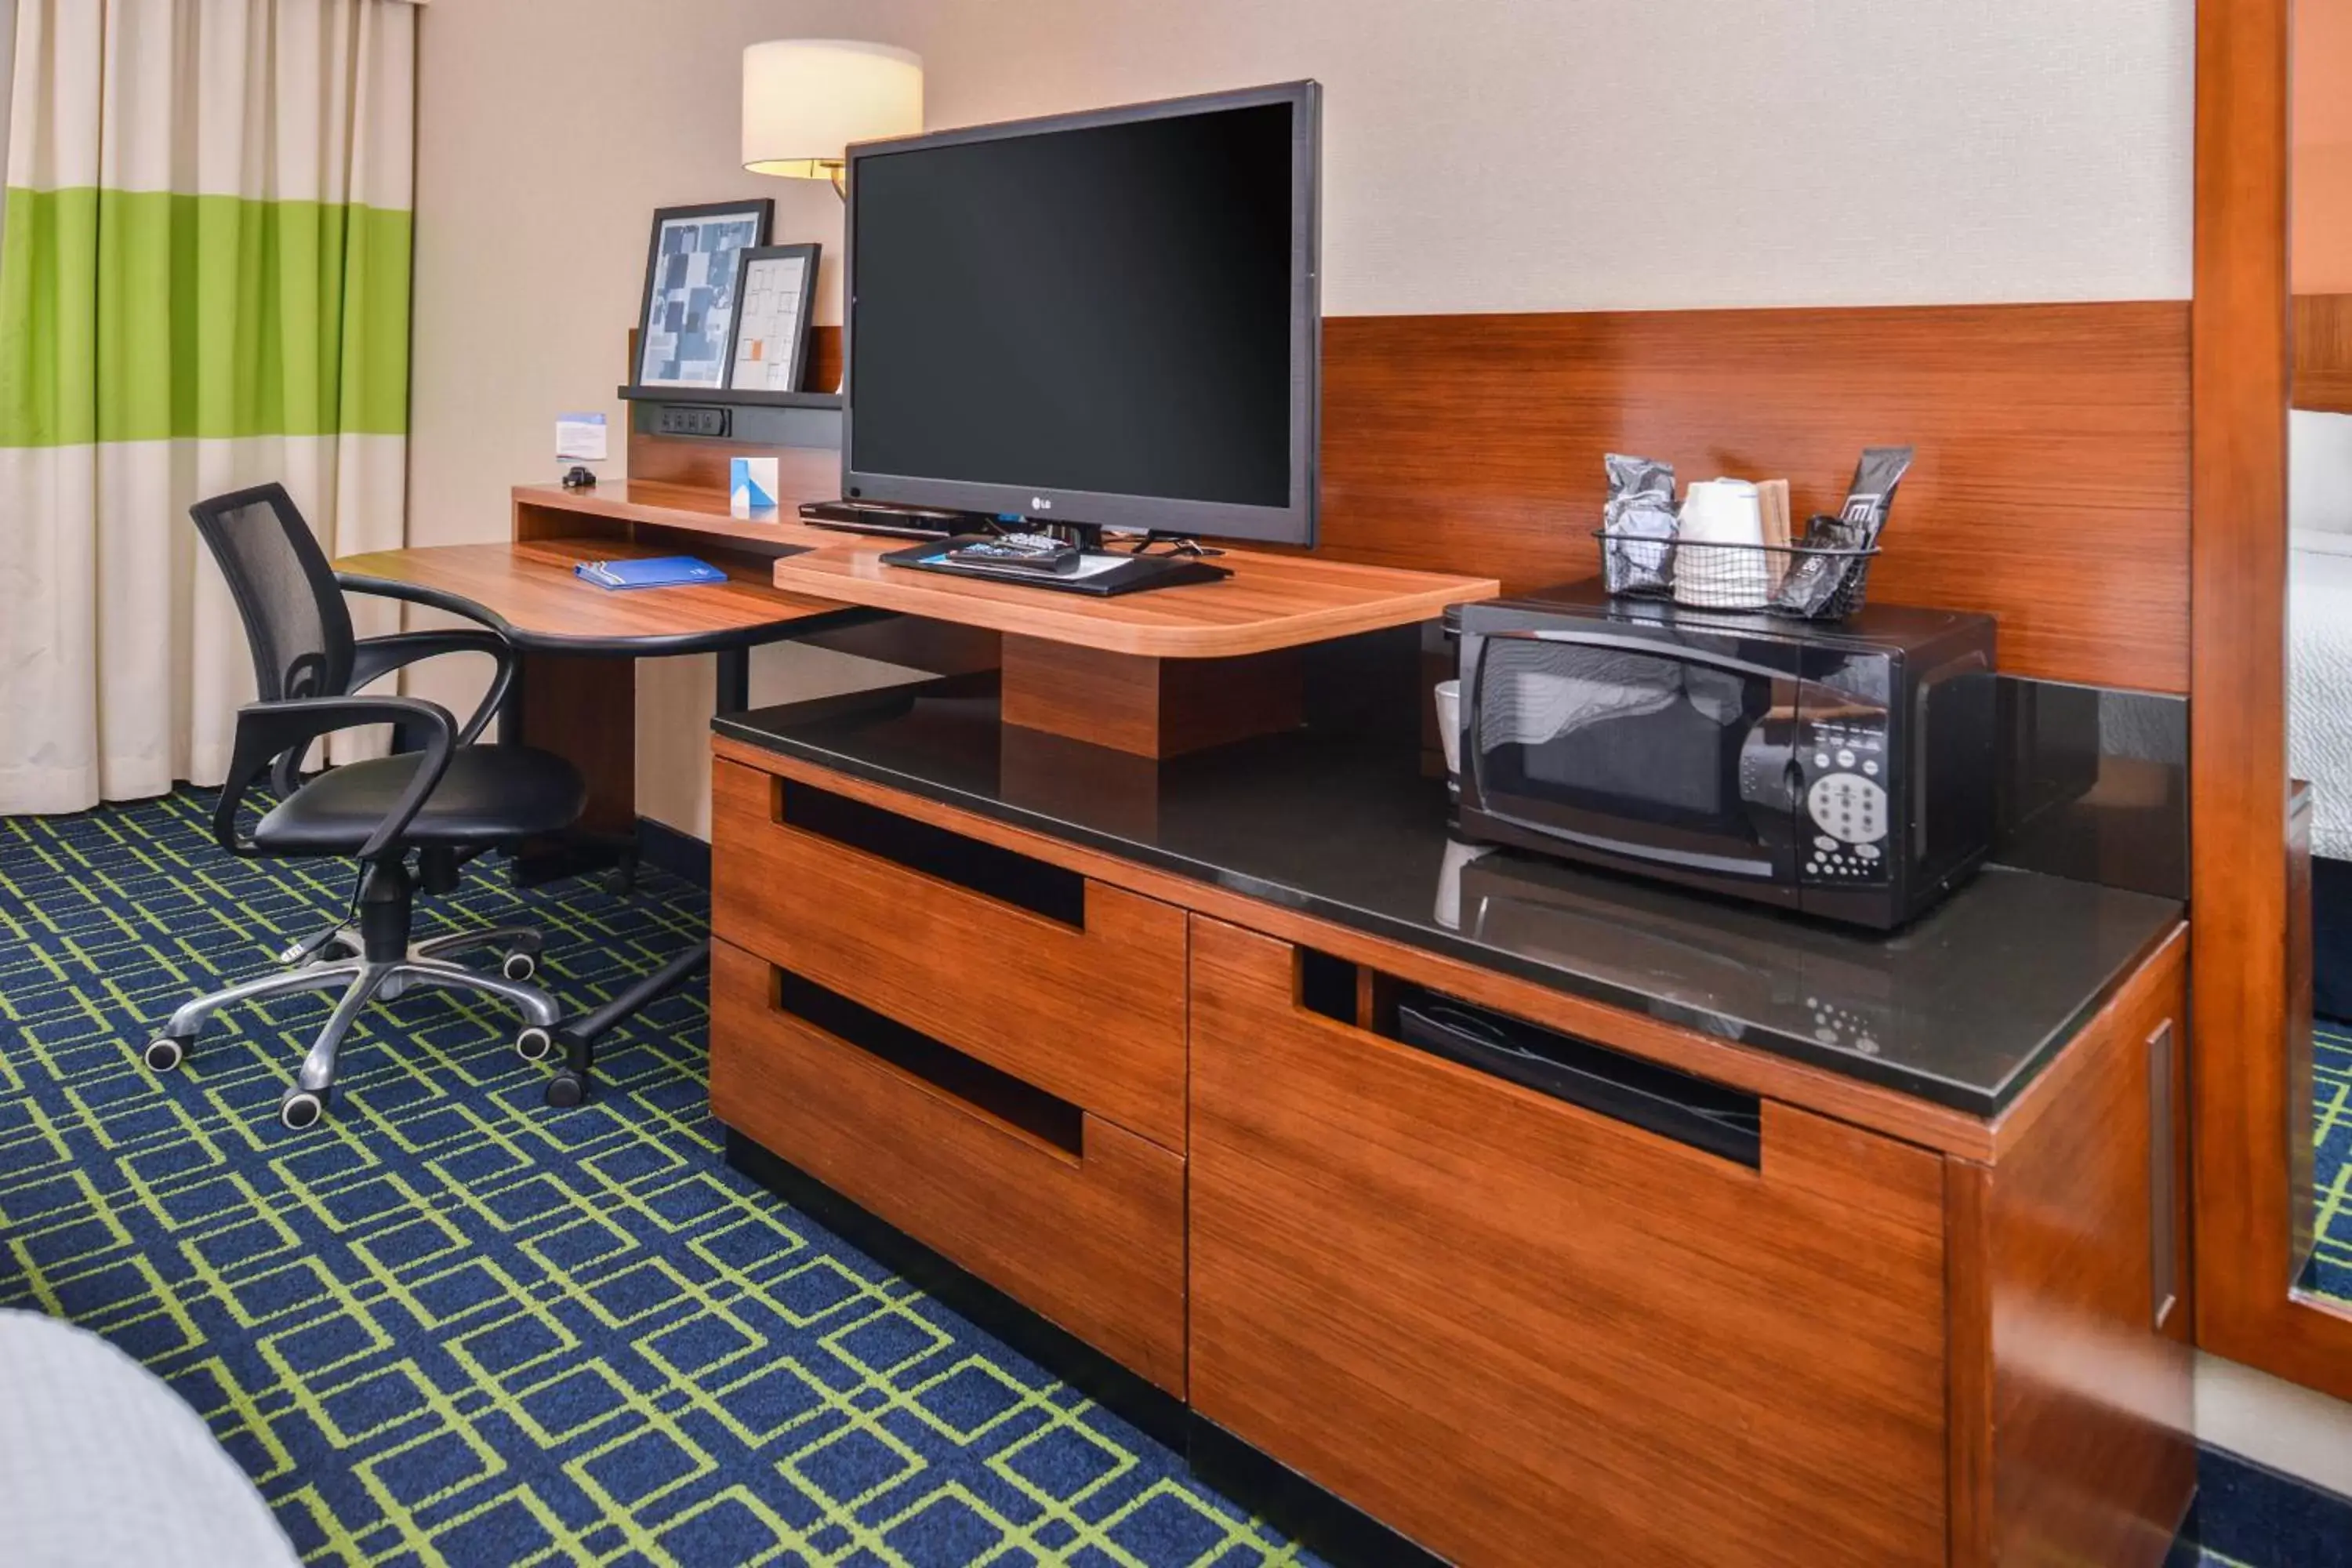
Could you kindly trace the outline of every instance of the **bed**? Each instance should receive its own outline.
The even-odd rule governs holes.
[[[2289,764],[2292,776],[2311,782],[2313,800],[2315,1010],[2324,1016],[2352,1019],[2352,531],[2292,530],[2289,578]]]

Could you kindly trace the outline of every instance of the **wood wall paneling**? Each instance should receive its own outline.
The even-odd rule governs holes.
[[[1604,489],[1603,454],[1622,450],[1674,461],[1683,481],[1725,474],[1790,479],[1795,517],[1836,508],[1864,445],[1912,442],[1920,458],[1899,494],[1870,591],[1874,598],[1986,611],[2000,617],[2000,666],[2019,675],[2178,691],[2187,689],[2189,310],[2182,302],[1328,319],[1325,324],[1321,548],[1344,558],[1498,576],[1511,591],[1591,574]]]
[[[1270,937],[1194,919],[1190,1385],[1199,1412],[1447,1557],[1469,1565],[1620,1562],[1822,1567],[1940,1563],[1946,1548],[1943,1163],[1932,1154],[1766,1101],[1761,1171],[1737,1165],[1304,1011],[1294,1002],[1293,948]]]
[[[2295,295],[2292,300],[2292,405],[2302,410],[2352,414],[2352,294]]]

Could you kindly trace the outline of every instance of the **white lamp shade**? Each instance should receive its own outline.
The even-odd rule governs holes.
[[[911,51],[876,43],[837,39],[787,39],[752,44],[744,49],[742,78],[742,161],[747,171],[790,177],[827,179],[844,164],[845,147],[853,142],[908,135],[922,129],[922,71],[920,57]]]

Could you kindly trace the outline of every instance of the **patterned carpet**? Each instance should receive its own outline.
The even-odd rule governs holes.
[[[2315,1027],[2315,1183],[2317,1199],[2316,1242],[2304,1281],[2307,1289],[2352,1305],[2352,1024],[2324,1019]]]
[[[308,996],[226,1014],[167,1079],[145,1072],[134,1052],[176,1002],[268,963],[268,954],[341,910],[349,889],[341,869],[257,868],[217,852],[203,823],[209,798],[187,795],[67,818],[0,819],[0,1303],[67,1317],[104,1335],[170,1380],[254,1477],[305,1559],[315,1563],[898,1565],[1244,1566],[1313,1561],[1190,1479],[1177,1458],[726,1169],[706,1110],[702,1002],[675,997],[604,1042],[599,1099],[562,1114],[541,1104],[546,1071],[512,1055],[513,1019],[475,1001],[416,993],[373,1009],[346,1047],[344,1076],[328,1123],[297,1135],[277,1123],[278,1095],[328,1004]],[[568,1005],[588,1006],[702,931],[700,890],[650,872],[631,900],[583,881],[520,895],[491,873],[425,907],[421,922],[535,922],[547,933],[546,982]]]

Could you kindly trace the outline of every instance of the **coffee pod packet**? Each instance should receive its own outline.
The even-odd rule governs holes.
[[[1604,586],[1611,595],[1664,591],[1670,587],[1676,522],[1675,470],[1671,464],[1623,454],[1609,454],[1604,458],[1610,488],[1603,518]]]
[[[1916,448],[1906,446],[1865,448],[1844,501],[1836,516],[1818,515],[1809,521],[1802,543],[1807,550],[1846,552],[1875,548],[1885,525],[1896,488],[1913,462]],[[1774,609],[1808,617],[1822,614],[1867,557],[1844,553],[1801,554],[1784,577],[1772,600]]]

